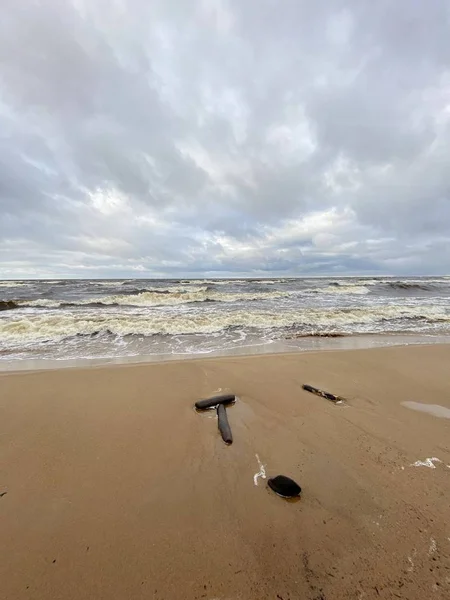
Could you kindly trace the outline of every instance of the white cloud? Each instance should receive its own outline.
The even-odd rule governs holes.
[[[403,273],[448,273],[450,205],[450,43],[446,2],[400,4],[345,0],[340,3],[262,0],[257,6],[246,0],[199,0],[190,4],[179,0],[139,0],[50,2],[26,5],[7,0],[0,20],[0,211],[0,277],[57,276],[197,276],[201,274]]]

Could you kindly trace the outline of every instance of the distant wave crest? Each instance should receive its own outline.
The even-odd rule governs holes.
[[[330,285],[320,291],[329,294],[347,294],[364,295],[369,293],[371,291],[363,285],[353,284],[345,285],[339,284],[337,285]]]
[[[404,281],[389,281],[384,283],[391,288],[397,290],[420,290],[427,291],[431,289],[431,286],[428,284],[412,282]]]
[[[27,287],[31,285],[29,282],[13,281],[0,281],[0,287],[5,288],[10,288]]]
[[[147,289],[137,291],[132,293],[103,296],[97,299],[88,299],[76,301],[60,301],[48,299],[26,300],[16,300],[10,308],[30,307],[41,308],[53,308],[86,307],[119,306],[140,307],[173,306],[201,302],[216,302],[233,303],[241,301],[252,301],[274,299],[288,297],[290,293],[277,291],[248,293],[228,293],[211,290],[206,286],[193,288],[189,291],[177,288],[156,288],[151,291]]]

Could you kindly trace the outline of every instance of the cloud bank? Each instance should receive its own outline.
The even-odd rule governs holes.
[[[5,0],[0,25],[0,278],[57,277],[170,277],[353,274],[441,274],[450,272],[450,8],[446,1],[289,0],[283,2],[240,0]]]

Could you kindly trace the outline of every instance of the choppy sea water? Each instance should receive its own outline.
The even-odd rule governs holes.
[[[418,278],[299,278],[204,280],[97,280],[0,281],[0,365],[40,359],[59,360],[193,355],[295,348],[301,349],[343,347],[356,347],[358,339],[372,340],[362,345],[382,345],[388,343],[415,341],[445,341],[450,334],[450,277]]]

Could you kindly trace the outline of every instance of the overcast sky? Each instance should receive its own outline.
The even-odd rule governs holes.
[[[450,8],[448,0],[40,0],[2,0],[0,26],[0,277],[168,277],[358,274],[437,274],[450,272]]]

